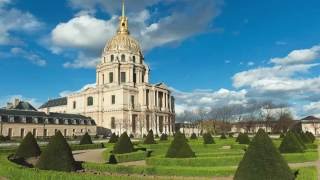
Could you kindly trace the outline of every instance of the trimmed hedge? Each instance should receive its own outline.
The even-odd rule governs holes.
[[[77,169],[75,160],[74,160],[71,149],[67,142],[59,130],[57,133],[51,138],[49,143],[47,147],[43,153],[42,153],[38,162],[36,165],[37,168],[44,170],[48,170],[65,171],[67,172],[74,171]]]
[[[121,154],[130,153],[134,151],[134,148],[132,143],[126,132],[124,132],[120,137],[118,141],[114,146],[113,151],[113,153],[117,154]]]
[[[175,135],[174,138],[174,139],[171,143],[165,156],[168,158],[186,158],[195,157],[195,153],[193,152],[191,148],[187,142],[187,139],[186,139],[184,134],[183,134],[178,131]]]
[[[118,136],[114,133],[113,132],[108,142],[109,143],[117,143],[118,139]]]
[[[272,141],[265,131],[260,128],[258,132],[253,139],[239,165],[234,177],[235,180],[258,180],[256,179],[265,180],[275,179],[288,180],[294,180],[294,175],[290,169],[287,163],[281,155],[274,145]]]
[[[163,133],[160,137],[160,141],[167,141],[168,139],[168,135]]]
[[[314,133],[312,133],[308,131],[307,130],[306,134],[310,139],[312,143],[314,142],[316,138],[315,137],[313,134]]]
[[[197,135],[194,133],[192,133],[190,139],[193,140],[197,139]]]
[[[146,159],[147,153],[146,151],[139,151],[135,152],[122,154],[114,154],[116,159],[118,163],[129,162],[133,161],[137,161]],[[113,153],[111,153],[107,150],[103,152],[103,156],[105,160],[107,160],[111,157],[109,156]]]
[[[204,132],[203,137],[204,144],[214,144],[215,143],[213,138],[211,134],[212,133],[205,133]]]
[[[299,142],[296,137],[294,133],[290,131],[286,134],[286,135],[282,141],[280,146],[279,149],[281,153],[300,153],[304,152],[304,149]]]
[[[36,140],[32,134],[30,133],[32,132],[28,132],[28,133],[22,141],[19,146],[16,152],[15,156],[18,157],[26,159],[32,157],[36,157],[40,156],[40,152],[41,153],[39,145],[38,145]]]
[[[154,131],[150,130],[147,135],[144,141],[144,144],[156,144],[156,140],[155,142],[153,132]]]
[[[102,143],[98,143],[96,144],[90,144],[80,145],[74,144],[70,145],[70,147],[72,151],[83,150],[94,149],[98,149],[105,148],[105,145]]]
[[[80,141],[80,145],[93,144],[91,137],[88,133],[87,131],[82,137]]]
[[[247,133],[240,133],[237,139],[239,141],[236,141],[240,144],[250,144],[250,139]]]

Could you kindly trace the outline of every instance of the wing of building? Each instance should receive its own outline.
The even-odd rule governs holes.
[[[79,114],[90,117],[96,121],[99,134],[109,132],[114,132],[119,134],[125,131],[131,134],[136,135],[146,134],[148,130],[152,129],[156,134],[165,133],[170,134],[174,131],[175,117],[175,112],[174,99],[169,89],[164,83],[154,84],[149,84],[149,76],[150,70],[147,64],[145,63],[143,54],[139,44],[130,34],[128,26],[128,19],[125,15],[123,5],[123,13],[119,20],[119,29],[115,36],[106,44],[102,53],[101,60],[97,67],[96,74],[96,87],[92,87],[66,97],[49,101],[39,108],[41,111]]]
[[[60,131],[65,137],[69,137],[80,136],[87,132],[91,135],[96,135],[96,131],[97,129],[95,121],[89,117],[82,116],[77,114],[55,113],[47,113],[39,111],[27,102],[21,101],[17,99],[12,103],[8,103],[6,107],[0,108],[0,135],[5,136],[17,138],[23,138],[28,132],[32,132],[34,136],[39,137],[48,137],[53,136],[55,132]]]

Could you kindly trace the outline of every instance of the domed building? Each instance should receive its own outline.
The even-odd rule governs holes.
[[[134,135],[141,135],[152,129],[154,133],[158,134],[165,133],[170,134],[174,131],[175,115],[174,98],[168,88],[164,83],[154,84],[149,84],[149,74],[150,70],[144,59],[143,53],[137,40],[130,36],[128,24],[128,19],[125,15],[124,4],[122,10],[122,16],[120,17],[119,28],[116,35],[107,43],[102,53],[101,60],[97,66],[96,75],[96,86],[86,89],[82,92],[76,93],[63,98],[51,100],[40,107],[40,111],[79,114],[90,117],[95,120],[100,134],[113,132],[120,134],[125,131]]]

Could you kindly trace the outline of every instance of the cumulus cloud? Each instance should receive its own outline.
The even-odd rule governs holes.
[[[279,65],[284,65],[301,64],[308,63],[317,59],[318,58],[320,58],[320,46],[318,45],[308,49],[303,49],[295,50],[289,53],[286,57],[278,58],[273,58],[272,57],[271,62]]]
[[[312,102],[308,104],[303,106],[304,111],[308,114],[312,114],[318,117],[320,117],[320,101],[316,102]]]
[[[8,0],[1,0],[0,3],[0,45],[4,45],[21,44],[21,40],[13,35],[14,32],[26,32],[26,33],[35,31],[41,28],[42,27],[42,23],[36,19],[33,15],[28,12],[23,12],[17,9],[13,8],[7,8],[6,5],[12,2]]]
[[[220,9],[222,2],[221,0],[204,0],[207,2],[199,1],[182,0],[174,1],[145,0],[138,3],[131,1],[127,1],[127,7],[131,7],[128,14],[129,22],[129,28],[132,36],[138,40],[145,51],[170,43],[176,43],[192,36],[209,30],[209,26],[213,19],[220,13]],[[56,53],[63,53],[67,49],[77,50],[88,57],[99,57],[103,47],[110,38],[115,34],[118,27],[118,16],[111,16],[111,19],[105,20],[96,18],[94,13],[98,7],[103,7],[107,13],[113,15],[117,12],[119,14],[120,3],[115,1],[86,0],[74,1],[70,1],[71,6],[80,11],[73,18],[66,22],[60,23],[52,30],[51,37],[52,45],[51,49]],[[168,6],[167,11],[165,16],[161,16],[156,12],[147,8],[158,3]],[[78,61],[73,61],[74,67],[82,68],[82,65],[76,65]],[[92,61],[98,59],[96,58],[87,58],[87,61]],[[86,64],[92,64],[92,62]]]
[[[91,88],[95,88],[96,86],[96,84],[94,83],[90,84],[88,84],[84,86],[80,89],[75,91],[67,90],[61,92],[58,94],[62,97],[65,97],[75,93],[77,93],[85,91],[87,89]]]
[[[187,110],[208,109],[216,107],[220,107],[225,105],[246,104],[247,102],[247,90],[233,91],[225,89],[221,89],[217,91],[211,90],[210,89],[204,90],[195,90],[190,92],[186,92],[171,88],[171,89],[176,100],[176,113],[179,114]]]
[[[45,66],[46,64],[46,60],[42,59],[39,55],[33,52],[30,52],[18,47],[15,47],[11,49],[11,51],[12,55],[22,57],[25,59],[29,60],[30,62],[39,66]]]
[[[67,62],[62,65],[66,68],[96,68],[96,65],[99,63],[100,59],[101,58],[93,57],[89,57],[84,54],[85,53],[79,52],[78,57],[72,62]]]

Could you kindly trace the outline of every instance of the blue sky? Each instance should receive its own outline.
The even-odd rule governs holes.
[[[291,105],[292,109],[298,117],[310,114],[320,115],[320,52],[320,2],[316,0],[303,1],[299,0],[240,1],[224,0],[127,0],[127,12],[132,35],[141,42],[147,62],[152,68],[151,79],[152,83],[165,82],[174,90],[177,101],[177,109],[180,113],[183,109],[213,107],[225,104],[248,103],[253,99],[271,99],[278,102],[285,102]],[[105,43],[115,32],[118,22],[117,17],[120,13],[120,1],[112,0],[58,0],[54,1],[18,0],[0,0],[0,27],[5,27],[0,29],[0,69],[1,73],[0,105],[17,96],[39,105],[49,98],[59,97],[62,92],[79,90],[85,85],[95,82],[95,66]]]

